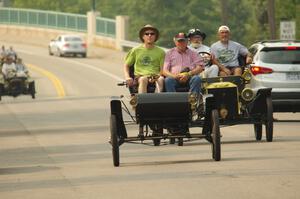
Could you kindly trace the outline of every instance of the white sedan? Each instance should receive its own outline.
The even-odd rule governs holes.
[[[84,40],[80,36],[76,35],[60,35],[55,39],[51,40],[48,47],[49,53],[49,55],[56,55],[61,57],[67,55],[74,55],[72,56],[81,55],[82,57],[86,57],[87,53],[87,46]]]

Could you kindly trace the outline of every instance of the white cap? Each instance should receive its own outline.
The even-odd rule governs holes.
[[[219,27],[218,32],[225,31],[231,32],[230,31],[230,30],[228,26],[223,25]]]

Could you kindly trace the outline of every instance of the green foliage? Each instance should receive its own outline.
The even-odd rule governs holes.
[[[139,41],[138,34],[140,28],[146,24],[152,24],[160,30],[161,36],[157,44],[167,47],[171,47],[174,45],[172,41],[174,34],[181,32],[186,32],[191,28],[199,28],[207,34],[206,44],[209,45],[216,41],[217,28],[222,24],[224,13],[222,14],[221,3],[227,5],[226,9],[227,24],[231,29],[232,35],[232,39],[248,46],[256,40],[268,39],[270,35],[269,31],[267,6],[268,0],[142,0],[96,0],[96,9],[100,11],[102,17],[114,18],[118,15],[128,15],[130,18],[129,40]],[[13,7],[48,10],[84,14],[90,10],[92,6],[92,0],[12,0]],[[300,23],[300,9],[299,0],[275,1],[275,16],[276,17],[277,37],[279,37],[279,32],[280,20],[284,18],[297,21],[297,34],[299,39],[300,31],[299,32]]]

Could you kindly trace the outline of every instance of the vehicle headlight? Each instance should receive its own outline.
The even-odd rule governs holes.
[[[241,96],[243,100],[247,101],[251,101],[254,97],[254,93],[252,89],[248,88],[244,88],[242,92],[241,91]]]
[[[246,81],[250,81],[252,77],[250,72],[249,69],[246,69],[242,76]]]

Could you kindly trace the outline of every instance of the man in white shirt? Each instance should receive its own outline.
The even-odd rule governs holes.
[[[238,58],[240,55],[244,57],[246,57],[246,64],[248,64],[252,62],[252,60],[251,55],[246,47],[237,42],[230,40],[230,30],[228,26],[223,25],[219,27],[218,31],[219,41],[218,41],[211,45],[211,53],[215,59],[216,59],[219,64],[220,72],[220,76],[237,75],[241,76],[240,75],[242,74],[242,70],[241,66],[239,66]]]
[[[210,55],[210,48],[202,43],[206,37],[206,34],[199,29],[193,28],[195,29],[190,29],[187,35],[190,43],[188,47],[192,50],[198,53],[201,58],[205,61],[205,67],[204,71],[200,74],[202,77],[217,77],[219,72],[219,67],[212,62],[212,58]]]
[[[2,73],[6,79],[8,79],[12,78],[16,76],[16,66],[14,62],[13,61],[13,57],[7,56],[5,59],[4,63],[2,67]]]

